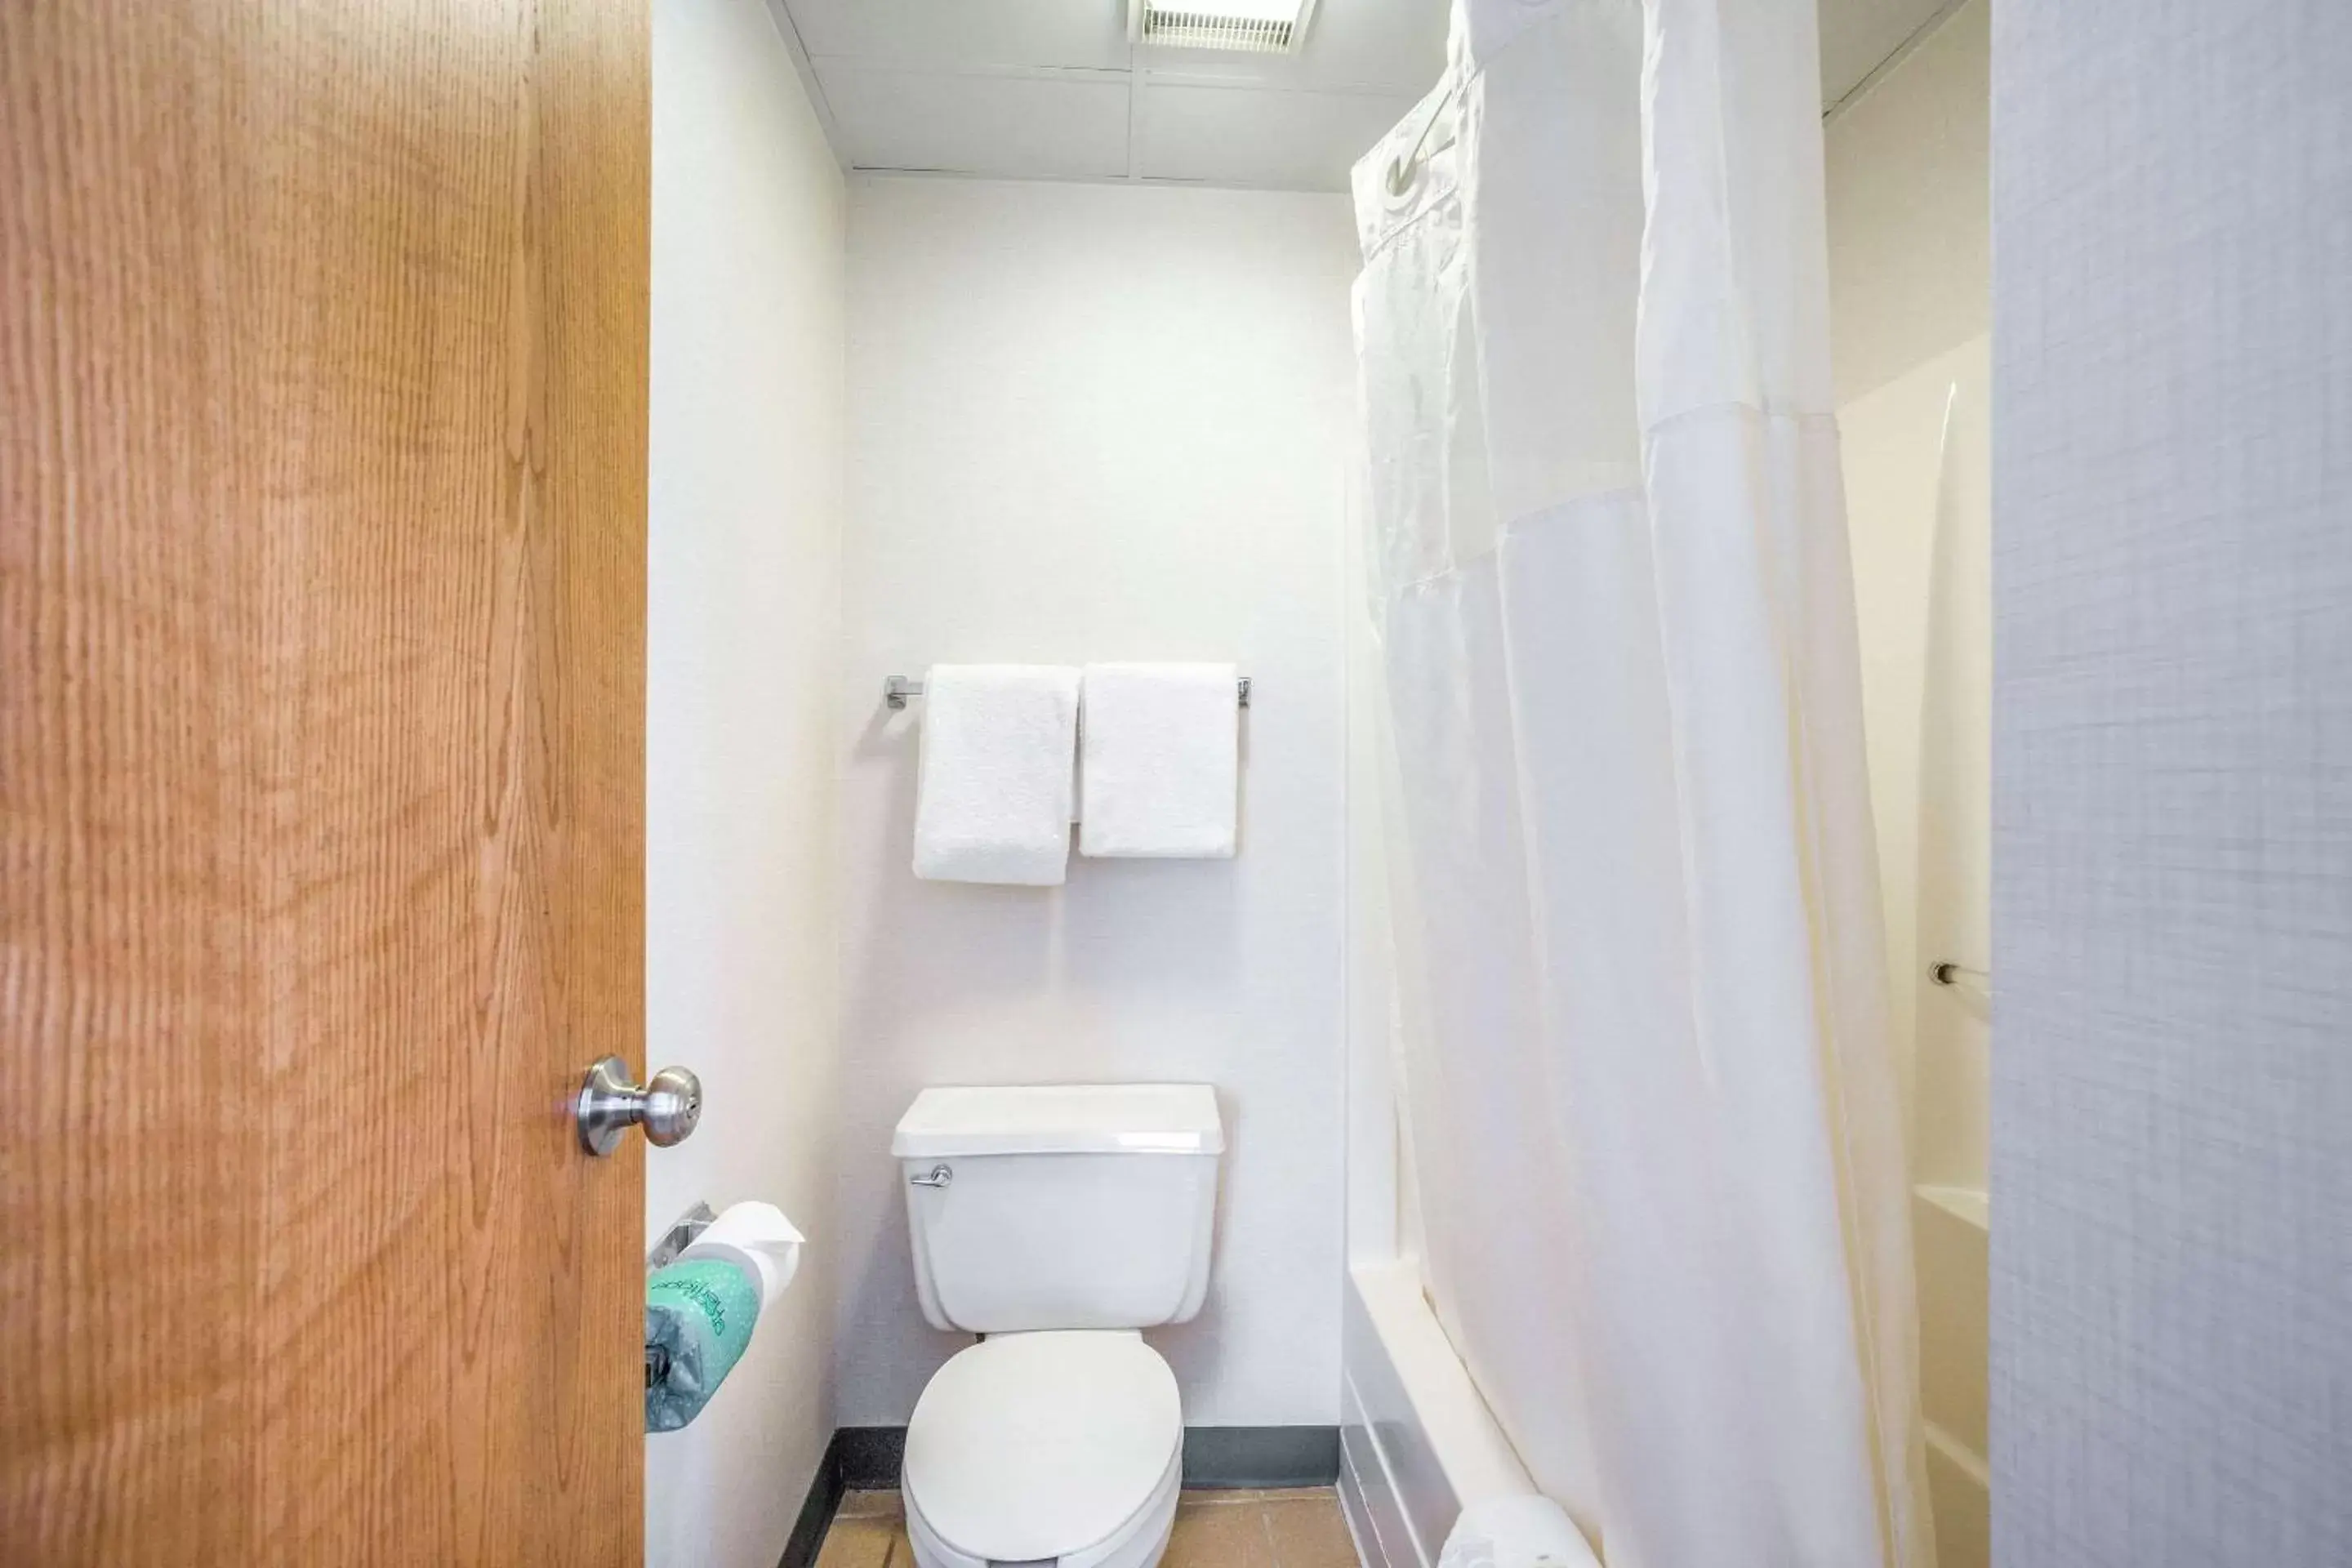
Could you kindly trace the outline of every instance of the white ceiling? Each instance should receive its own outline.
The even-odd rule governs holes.
[[[1420,99],[1443,68],[1448,0],[1319,0],[1299,56],[1232,56],[1131,47],[1125,35],[1125,0],[770,0],[814,85],[836,153],[851,169],[934,171],[1013,177],[1120,179],[1342,191],[1354,159]],[[1824,104],[1836,103],[1950,2],[1947,0],[1821,0]]]

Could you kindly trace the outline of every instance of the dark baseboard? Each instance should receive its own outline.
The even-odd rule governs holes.
[[[841,1458],[841,1471],[845,1490],[895,1489],[899,1487],[907,1434],[906,1426],[845,1427],[836,1432],[834,1441]]]
[[[1182,1465],[1185,1487],[1195,1489],[1268,1489],[1336,1485],[1341,1463],[1339,1431],[1336,1426],[1190,1426],[1184,1433]]]
[[[1196,1489],[1266,1489],[1335,1485],[1341,1464],[1338,1426],[1191,1426],[1184,1433],[1182,1458],[1184,1486]],[[907,1434],[904,1426],[845,1427],[835,1432],[814,1481],[780,1568],[809,1568],[845,1490],[896,1489],[899,1484]]]
[[[836,1430],[819,1463],[780,1561],[779,1568],[813,1568],[845,1489],[843,1464],[844,1434]]]

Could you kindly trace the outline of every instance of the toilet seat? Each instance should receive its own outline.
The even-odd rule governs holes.
[[[927,1384],[908,1427],[902,1484],[910,1539],[926,1568],[969,1568],[996,1563],[1059,1563],[1067,1568],[1145,1568],[1163,1549],[1181,1485],[1181,1412],[1175,1380],[1166,1363],[1132,1331],[1061,1331],[994,1336],[958,1353]]]

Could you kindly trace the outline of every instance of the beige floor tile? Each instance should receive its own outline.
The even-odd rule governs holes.
[[[835,1517],[853,1519],[879,1518],[896,1520],[903,1516],[901,1495],[897,1489],[877,1489],[874,1490],[848,1490],[844,1492]]]
[[[816,1561],[816,1568],[895,1568],[894,1549],[898,1552],[898,1562],[911,1564],[911,1554],[898,1545],[902,1532],[895,1518],[848,1518],[837,1516],[827,1532]]]
[[[1162,1568],[1356,1568],[1357,1560],[1333,1489],[1318,1488],[1272,1490],[1198,1489],[1183,1493]],[[913,1568],[913,1556],[904,1533],[900,1498],[895,1490],[845,1493],[817,1561],[817,1568]]]
[[[1322,1490],[1306,1495],[1286,1497],[1267,1503],[1265,1510],[1273,1543],[1277,1568],[1356,1568],[1358,1557],[1334,1491]]]
[[[1263,1506],[1230,1502],[1201,1502],[1188,1496],[1181,1505],[1161,1568],[1276,1568],[1273,1544]]]

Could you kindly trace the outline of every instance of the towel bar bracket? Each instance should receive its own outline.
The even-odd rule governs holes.
[[[900,675],[892,675],[886,678],[883,686],[883,699],[886,706],[893,710],[903,710],[910,698],[922,697],[926,686],[922,679]],[[1236,681],[1238,707],[1245,710],[1251,706],[1252,679],[1243,675]]]

